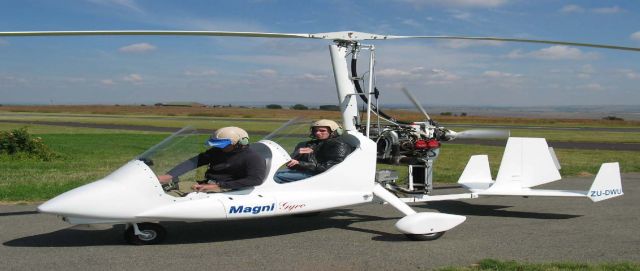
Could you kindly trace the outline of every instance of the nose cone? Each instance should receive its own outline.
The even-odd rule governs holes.
[[[79,216],[83,217],[92,216],[109,207],[110,201],[117,200],[108,198],[109,195],[117,195],[116,187],[108,180],[103,179],[74,189],[60,195],[44,203],[37,208],[39,212],[67,216]]]
[[[39,212],[71,217],[117,220],[129,220],[135,217],[140,212],[167,202],[171,201],[171,197],[165,194],[152,171],[143,163],[133,160],[103,179],[94,182],[77,188],[62,194],[44,203],[37,208]]]

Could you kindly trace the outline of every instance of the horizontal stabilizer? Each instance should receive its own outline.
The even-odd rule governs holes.
[[[599,170],[591,187],[588,192],[587,196],[594,202],[596,202],[623,195],[619,166],[619,163],[616,162],[612,163],[606,163],[602,164]]]
[[[490,168],[488,159],[488,155],[473,155],[469,160],[462,174],[459,179],[458,184],[459,184],[473,192],[479,190],[483,190],[487,189],[494,183],[491,177]]]

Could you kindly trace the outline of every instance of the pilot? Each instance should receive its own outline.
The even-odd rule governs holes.
[[[216,130],[206,143],[211,148],[181,163],[163,175],[158,176],[159,181],[164,185],[177,183],[177,178],[189,171],[207,164],[208,168],[205,174],[206,180],[192,186],[193,190],[201,192],[221,192],[259,185],[263,182],[266,174],[266,164],[264,159],[256,152],[249,148],[249,134],[244,130],[237,127],[226,127]]]
[[[334,121],[325,119],[321,119],[312,123],[310,129],[312,140],[299,143],[296,147],[293,154],[291,155],[292,159],[286,163],[288,169],[278,172],[274,177],[277,182],[284,183],[296,181],[310,177],[326,171],[331,167],[340,163],[352,152],[352,147],[345,142],[341,136],[342,132],[342,128]]]

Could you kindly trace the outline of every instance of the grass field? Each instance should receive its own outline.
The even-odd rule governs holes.
[[[0,201],[34,201],[45,200],[77,186],[101,178],[143,152],[166,137],[169,133],[87,128],[79,128],[43,125],[31,125],[27,128],[32,133],[43,138],[45,143],[61,156],[57,160],[46,162],[31,160],[17,160],[6,155],[0,157]],[[255,119],[247,118],[241,123],[222,118],[179,116],[168,116],[112,115],[74,115],[55,113],[6,113],[0,114],[0,119],[79,122],[153,126],[178,128],[188,124],[201,128],[211,129],[229,125],[239,125],[253,132],[267,133],[280,126],[287,119]],[[633,151],[606,151],[555,149],[563,168],[560,172],[565,176],[589,176],[595,174],[602,162],[620,161],[622,172],[640,172],[640,155]],[[474,154],[488,154],[494,178],[495,177],[504,148],[478,145],[454,145],[445,143],[435,167],[434,180],[441,183],[451,183],[457,180],[470,156]],[[514,130],[513,135],[541,136],[560,141],[601,141],[605,137],[607,142],[640,142],[640,132],[603,132],[563,131],[538,129],[534,131],[528,130]],[[406,166],[379,165],[379,168],[392,168],[398,170],[402,178],[406,178],[407,172]],[[24,127],[24,124],[4,123],[0,122],[0,131]],[[589,123],[590,127],[602,127],[597,125],[601,120]],[[640,126],[627,125],[628,128],[636,128]]]

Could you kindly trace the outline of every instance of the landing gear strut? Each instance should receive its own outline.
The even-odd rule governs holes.
[[[166,231],[162,225],[155,223],[133,223],[126,229],[124,233],[124,237],[127,243],[134,245],[150,245],[157,244],[162,242],[166,236]]]

